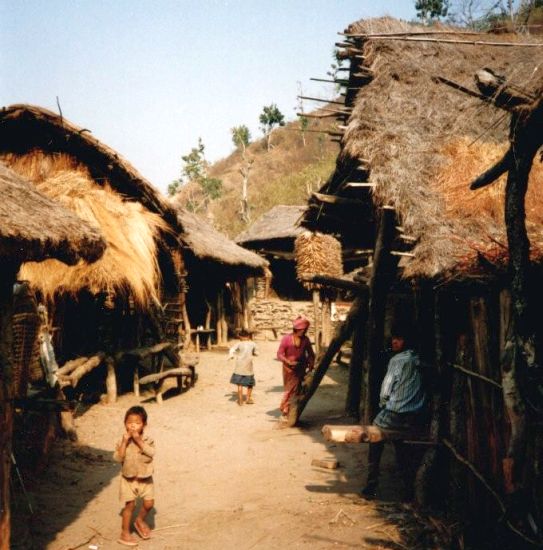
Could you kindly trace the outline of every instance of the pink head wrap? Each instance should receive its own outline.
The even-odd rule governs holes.
[[[300,329],[306,329],[308,328],[310,324],[308,320],[302,317],[297,317],[293,322],[293,329],[299,330]]]

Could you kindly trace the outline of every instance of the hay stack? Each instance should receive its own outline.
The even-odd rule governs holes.
[[[343,273],[341,245],[338,240],[331,236],[316,232],[316,233],[306,231],[295,239],[295,253],[297,268],[297,274],[298,278],[307,289],[312,290],[320,288],[318,284],[305,282],[304,279],[317,274],[335,277],[341,277]]]

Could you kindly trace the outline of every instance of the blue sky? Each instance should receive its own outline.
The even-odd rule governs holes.
[[[275,102],[288,119],[294,119],[299,80],[307,96],[332,97],[333,87],[308,81],[310,77],[324,77],[331,63],[334,44],[339,38],[336,34],[356,19],[387,14],[406,19],[415,18],[414,0],[101,0],[0,0],[0,105],[29,102],[58,112],[56,101],[58,95],[64,117],[92,131],[93,135],[120,153],[161,191],[180,174],[181,159],[202,136],[208,160],[213,161],[228,155],[233,149],[229,128],[246,123],[255,138],[260,136],[258,118],[263,106]]]

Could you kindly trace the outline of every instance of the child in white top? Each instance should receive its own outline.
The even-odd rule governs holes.
[[[247,387],[246,404],[253,404],[252,392],[255,382],[252,357],[258,355],[256,344],[251,339],[251,334],[245,330],[241,330],[239,334],[240,341],[229,349],[229,360],[234,358],[235,362],[234,371],[229,382],[237,385],[238,398],[237,401],[238,405],[242,405],[243,401],[243,387]]]

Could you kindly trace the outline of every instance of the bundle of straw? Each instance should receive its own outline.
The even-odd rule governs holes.
[[[320,288],[320,285],[304,281],[305,278],[318,274],[336,277],[341,277],[343,273],[342,256],[341,245],[338,240],[331,236],[319,233],[313,233],[306,231],[295,239],[295,252],[297,267],[297,277],[307,289],[311,290]]]

